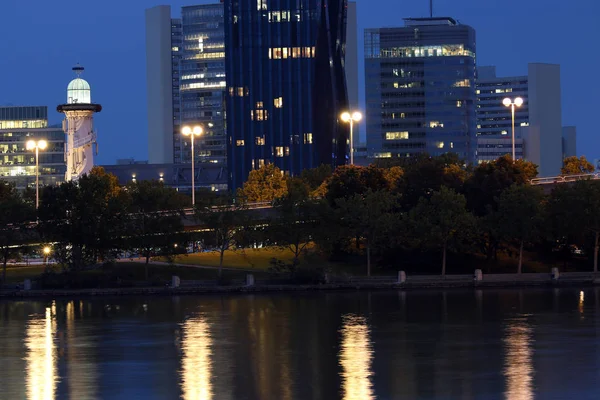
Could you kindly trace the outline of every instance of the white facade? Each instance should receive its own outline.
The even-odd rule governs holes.
[[[146,51],[147,81],[148,159],[151,164],[164,164],[173,163],[173,117],[173,90],[172,73],[171,10],[170,6],[159,6],[146,10]]]
[[[540,178],[560,175],[564,151],[563,142],[569,146],[568,152],[574,152],[575,129],[567,130],[568,140],[563,140],[560,77],[560,65],[533,63],[528,65],[528,72],[527,76],[497,77],[495,67],[478,67],[477,99],[478,162],[489,161],[491,154],[512,154],[512,145],[506,148],[501,139],[505,138],[511,143],[512,120],[510,107],[502,105],[503,99],[507,97],[514,101],[517,96],[524,100],[523,106],[515,108],[515,122],[516,152],[517,158],[522,157],[537,164]],[[499,147],[491,149],[497,142]],[[479,152],[485,146],[485,151]]]

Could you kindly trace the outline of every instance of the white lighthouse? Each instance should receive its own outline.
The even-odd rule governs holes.
[[[67,135],[67,142],[65,148],[65,159],[67,168],[65,178],[66,181],[78,180],[81,176],[90,172],[94,165],[94,150],[97,150],[96,133],[93,126],[93,114],[102,110],[101,105],[92,103],[91,98],[91,91],[89,83],[79,77],[85,69],[78,64],[72,69],[76,72],[77,77],[69,83],[67,90],[67,103],[57,107],[57,111],[65,114],[65,119],[63,122],[63,129]]]

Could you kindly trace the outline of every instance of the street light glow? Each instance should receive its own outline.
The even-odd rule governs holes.
[[[507,107],[511,106],[512,102],[510,98],[506,98],[503,100],[503,104]]]
[[[362,118],[362,114],[359,112],[354,112],[352,115],[352,119],[357,122],[361,120]]]
[[[47,255],[49,254],[51,250],[50,247],[46,246],[47,247],[44,247],[43,252],[46,256]]]
[[[182,129],[182,134],[186,136],[189,136],[191,133],[192,132],[190,127],[188,126],[184,126]]]
[[[40,150],[42,150],[46,149],[48,144],[47,141],[42,139],[38,141],[37,145]]]
[[[198,126],[195,126],[193,129],[193,134],[197,136],[202,134],[203,132],[203,131],[202,127]]]
[[[522,106],[523,102],[524,102],[522,98],[521,97],[517,97],[514,101],[514,104],[518,107]]]
[[[35,149],[36,145],[36,142],[33,140],[28,140],[26,144],[26,148],[27,150],[31,150]]]
[[[349,112],[345,112],[341,114],[341,117],[342,121],[346,122],[350,121],[351,117],[350,113]]]

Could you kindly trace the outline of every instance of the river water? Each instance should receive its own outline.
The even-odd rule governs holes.
[[[600,288],[550,289],[425,292],[347,292],[207,296],[90,298],[73,300],[0,301],[0,399],[8,399],[276,399],[512,399],[600,399]]]

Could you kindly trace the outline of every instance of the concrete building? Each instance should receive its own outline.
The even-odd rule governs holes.
[[[191,143],[181,135],[181,128],[186,125],[201,125],[204,130],[203,135],[195,140],[195,161],[224,164],[226,160],[226,147],[224,102],[225,86],[224,40],[223,3],[182,7],[181,18],[171,18],[171,6],[159,6],[146,10],[146,37],[148,106],[148,151],[150,164],[173,163],[191,163]]]
[[[476,50],[475,29],[447,17],[405,19],[405,27],[369,29],[365,30],[365,69],[367,144],[370,153],[376,158],[404,157],[424,152],[434,156],[453,151],[468,162],[474,161],[476,153],[475,78],[475,60]]]
[[[48,112],[46,106],[20,106],[18,107],[0,107],[0,179],[15,184],[18,189],[22,190],[28,187],[35,188],[35,153],[26,149],[26,142],[30,140],[47,140],[48,146],[39,152],[39,166],[40,186],[47,185],[54,185],[64,181],[66,168],[65,163],[65,134],[61,125],[50,126],[48,122]]]
[[[349,110],[354,111],[359,110],[359,81],[358,48],[358,35],[357,12],[357,5],[355,1],[349,1],[347,11],[346,48],[344,64],[345,66],[348,96]],[[358,145],[360,141],[360,129],[361,125],[357,123],[353,125],[353,141],[356,153],[358,150]]]
[[[254,2],[225,0],[225,47],[227,92],[226,107],[227,111],[228,165],[230,176],[230,190],[240,187],[247,178],[250,171],[271,162],[290,175],[299,174],[303,169],[316,167],[322,164],[340,165],[346,162],[349,126],[339,122],[340,114],[348,108],[345,67],[347,0],[308,0],[300,3],[287,0],[258,0]]]
[[[524,158],[539,165],[539,177],[559,176],[564,154],[575,154],[576,131],[574,127],[562,128],[561,112],[560,65],[533,63],[528,65],[528,75],[508,77],[497,77],[495,67],[478,67],[477,72],[477,106],[478,162],[489,161],[512,152],[512,124],[511,109],[502,104],[504,98],[514,99],[518,97],[523,99],[523,106],[515,108],[515,145],[517,158]]]

